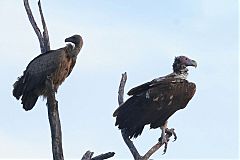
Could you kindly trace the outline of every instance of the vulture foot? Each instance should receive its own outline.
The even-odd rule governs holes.
[[[169,141],[169,139],[173,134],[174,138],[173,142],[177,140],[177,136],[174,128],[168,129],[167,127],[165,130],[166,136],[167,134],[168,140],[166,141]]]
[[[165,144],[169,142],[168,141],[169,139],[165,136],[167,135],[162,135],[158,140],[161,144]]]
[[[166,135],[162,136],[157,140],[163,145],[164,145],[163,155],[164,154],[165,154],[167,150],[168,143],[169,139]]]
[[[175,134],[174,128],[168,129],[169,128],[165,128],[164,132],[165,132],[164,136],[163,133],[160,138],[158,140],[160,143],[164,145],[163,155],[164,154],[165,154],[167,150],[168,145],[168,141],[169,141],[171,136],[174,136],[174,138],[173,142],[176,141],[177,137],[176,132]]]

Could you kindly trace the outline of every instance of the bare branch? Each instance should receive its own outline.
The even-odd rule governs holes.
[[[119,107],[123,102],[124,104],[124,97],[123,99],[124,93],[124,89],[127,79],[127,73],[126,72],[122,74],[122,76],[119,87],[118,95],[118,99]]]
[[[154,154],[160,147],[164,145],[163,155],[164,154],[165,154],[167,150],[167,146],[168,144],[163,143],[159,142],[153,146],[142,158],[142,160],[148,160],[152,154]],[[165,132],[165,134],[167,141],[169,141],[171,136],[173,135],[174,137],[174,142],[177,138],[176,133],[175,134],[174,128],[168,129],[167,127]]]
[[[53,159],[56,160],[63,160],[64,158],[63,156],[62,141],[61,126],[59,116],[58,107],[58,103],[55,98],[55,93],[53,88],[53,84],[51,79],[48,79],[47,82],[49,92],[48,93],[47,100],[48,112],[48,116],[50,125],[52,141],[52,147]]]
[[[151,155],[153,154],[160,148],[162,148],[160,147],[164,145],[164,143],[161,143],[159,142],[155,144],[142,158],[142,160],[147,160],[151,157],[149,156],[153,156]],[[171,136],[172,135],[166,134],[166,137],[169,141],[169,139]],[[164,154],[165,154],[167,147],[166,149],[167,145],[165,143],[165,147],[163,153]]]
[[[126,130],[122,129],[124,130],[121,130],[122,138],[123,136],[124,141],[128,147],[132,154],[135,160],[136,159],[140,159],[140,157],[141,157],[133,143],[129,138],[127,135]],[[122,76],[119,87],[118,95],[118,99],[119,107],[123,102],[124,104],[124,97],[123,99],[124,93],[124,89],[126,82],[127,78],[127,74],[126,71],[123,75],[122,73]]]
[[[25,8],[26,11],[30,22],[38,38],[40,44],[41,52],[41,53],[45,53],[44,40],[40,30],[37,25],[32,13],[31,9],[29,5],[28,0],[24,0],[24,4]]]
[[[109,153],[102,154],[92,158],[91,160],[102,160],[107,159],[113,157],[115,153],[113,152],[107,152]]]
[[[142,160],[148,160],[152,154],[156,152],[163,144],[162,144],[159,142],[153,146],[142,158]]]
[[[124,130],[121,130],[122,137],[125,143],[128,147],[133,156],[135,160],[140,160],[141,158],[141,157],[134,144],[133,143],[129,138],[126,132],[126,130],[122,129]]]
[[[102,160],[107,159],[113,157],[115,153],[114,152],[110,152],[103,154],[97,156],[92,158],[92,157],[94,153],[95,152],[87,151],[83,156],[81,160]]]
[[[94,152],[88,151],[83,155],[83,156],[81,160],[91,160],[92,156],[93,156]]]
[[[41,1],[39,0],[38,2],[39,10],[41,17],[42,24],[43,28],[43,38],[44,46],[46,49],[46,51],[45,52],[50,50],[50,43],[49,38],[48,31],[45,20],[43,14],[41,6]]]

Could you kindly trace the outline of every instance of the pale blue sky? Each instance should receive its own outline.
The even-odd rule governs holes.
[[[157,77],[170,73],[174,57],[180,55],[185,55],[198,61],[198,68],[189,70],[189,81],[195,82],[197,86],[197,93],[186,108],[178,112],[169,119],[169,127],[175,127],[179,139],[175,143],[170,142],[167,153],[162,156],[162,148],[151,157],[157,159],[211,159],[216,158],[233,159],[238,157],[239,141],[238,131],[239,127],[238,92],[239,59],[238,54],[238,0],[179,0],[163,1],[159,0],[145,1],[134,0],[130,1],[116,1],[112,0],[98,1],[69,0],[67,1],[43,1],[42,5],[50,36],[51,48],[55,49],[65,45],[64,39],[76,33],[82,35],[84,42],[84,46],[78,58],[77,63],[71,75],[60,88],[57,95],[62,125],[64,154],[66,159],[75,158],[80,159],[86,150],[90,150],[98,154],[110,151],[116,152],[114,159],[132,159],[132,156],[121,138],[120,131],[114,126],[115,120],[112,116],[113,111],[117,108],[117,93],[121,74],[126,71],[128,75],[126,90]],[[0,92],[1,101],[0,124],[0,159],[9,158],[47,158],[52,158],[50,131],[47,117],[46,102],[39,99],[34,109],[28,113],[23,110],[20,101],[16,101],[12,95],[12,85],[22,73],[30,60],[40,53],[39,43],[26,15],[22,1],[0,0],[1,31],[0,48],[1,61],[0,66],[1,77]],[[156,142],[160,135],[160,130],[149,130],[146,126],[142,136],[133,140],[142,155]],[[39,17],[36,7],[38,3],[32,2],[31,5],[35,16]]]

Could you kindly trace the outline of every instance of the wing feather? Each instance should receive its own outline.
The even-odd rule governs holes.
[[[140,135],[145,125],[150,124],[150,128],[156,128],[162,126],[168,118],[178,110],[186,107],[187,104],[190,100],[194,94],[196,87],[194,83],[190,83],[186,80],[172,80],[167,79],[157,83],[151,82],[153,83],[146,83],[142,86],[134,91],[134,95],[131,97],[124,103],[114,112],[114,116],[116,116],[116,124],[120,129],[124,129],[124,128],[128,130],[129,137],[136,137]],[[149,88],[143,92],[138,92],[145,87]]]
[[[148,82],[133,88],[127,93],[130,97],[130,95],[135,95],[143,92],[149,89],[153,83],[152,81],[150,82]]]
[[[59,58],[61,54],[64,54],[64,48],[60,48],[62,49],[54,50],[50,51],[44,54],[42,54],[33,59],[28,65],[23,73],[23,76],[19,77],[17,81],[14,83],[13,87],[14,87],[13,91],[13,95],[18,99],[22,96],[22,98],[21,98],[24,109],[29,110],[34,106],[38,98],[38,96],[43,95],[44,91],[45,82],[46,78],[56,71],[56,70],[59,66],[60,59]]]
[[[152,80],[153,81],[148,82],[133,88],[126,94],[131,95],[136,95],[148,90],[149,89],[154,87],[160,85],[162,86],[167,84],[171,82],[176,82],[176,81],[180,82],[181,81],[186,81],[182,79],[176,79],[174,74],[169,74],[169,75],[162,77],[157,78]]]

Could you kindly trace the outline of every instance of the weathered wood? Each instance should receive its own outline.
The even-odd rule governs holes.
[[[48,32],[47,26],[44,18],[42,9],[41,5],[41,1],[39,0],[38,2],[39,10],[41,18],[43,29],[43,35],[42,33],[43,37],[43,41],[45,50],[45,52],[50,50],[50,44]]]
[[[55,97],[55,94],[52,81],[49,77],[48,82],[48,87],[49,91],[47,99],[48,113],[49,122],[51,131],[52,145],[53,160],[62,160],[64,159],[63,155],[62,142],[62,137],[60,120],[59,116],[58,107],[58,103]]]
[[[121,130],[122,137],[126,145],[127,145],[135,160],[139,160],[141,157],[139,153],[133,143],[129,138],[127,135],[125,130],[123,130],[125,129]],[[119,106],[124,103],[124,89],[127,79],[127,74],[126,72],[122,74],[122,76],[119,87],[118,96],[118,100]]]
[[[94,152],[88,151],[83,155],[83,156],[81,160],[91,160],[92,156],[93,156]]]
[[[46,52],[45,50],[43,38],[42,34],[39,28],[38,27],[36,22],[34,18],[30,7],[29,4],[28,0],[23,0],[24,2],[24,6],[28,16],[30,22],[38,38],[40,46],[41,52],[41,53],[45,53]]]
[[[126,131],[124,129],[122,130],[121,131],[122,137],[125,143],[128,147],[133,156],[135,160],[140,160],[141,158],[141,157],[135,146],[132,141],[131,141],[127,135]]]
[[[114,152],[110,152],[103,154],[101,154],[97,156],[92,158],[92,157],[94,153],[95,152],[87,151],[83,156],[81,160],[102,160],[107,159],[113,157],[115,153]]]
[[[116,154],[113,152],[109,152],[107,153],[98,155],[98,156],[92,158],[91,160],[102,160],[110,158],[114,156]]]
[[[127,73],[125,73],[127,72],[123,73],[121,79],[118,92],[118,99],[119,107],[123,102],[124,104],[124,97],[123,99],[124,93],[124,89],[127,79]]]

